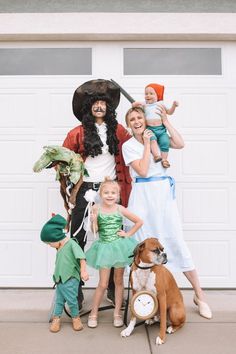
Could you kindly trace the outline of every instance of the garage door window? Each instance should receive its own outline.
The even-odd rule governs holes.
[[[0,49],[0,75],[92,75],[92,48],[26,48],[22,49],[14,48],[9,49]]]
[[[221,48],[124,48],[124,75],[222,75],[221,52]]]

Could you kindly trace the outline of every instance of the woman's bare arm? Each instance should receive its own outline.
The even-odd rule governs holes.
[[[148,173],[150,156],[151,152],[150,145],[150,139],[153,134],[151,131],[146,129],[143,134],[144,151],[143,154],[142,158],[131,162],[131,167],[136,171],[138,175],[142,177],[146,177],[147,173]]]
[[[170,147],[176,149],[182,149],[184,146],[184,141],[182,137],[178,131],[174,128],[168,119],[165,111],[163,107],[161,114],[163,124],[166,128],[170,135]]]

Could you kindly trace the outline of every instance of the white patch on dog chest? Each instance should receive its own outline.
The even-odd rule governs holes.
[[[132,272],[132,276],[133,286],[132,286],[135,291],[140,291],[145,290],[150,291],[156,294],[156,285],[155,287],[156,279],[156,274],[152,271],[149,270],[151,269],[146,270],[140,269],[138,269]]]

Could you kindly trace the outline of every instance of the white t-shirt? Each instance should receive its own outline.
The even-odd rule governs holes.
[[[94,157],[88,156],[86,159],[84,164],[90,176],[84,176],[83,180],[86,182],[100,182],[104,181],[104,178],[108,176],[113,180],[116,179],[115,160],[114,154],[112,156],[108,150],[109,147],[106,142],[107,138],[107,127],[104,121],[101,125],[95,124],[97,128],[99,136],[103,144],[102,149],[102,154]]]
[[[137,140],[133,137],[130,139],[122,145],[122,151],[124,160],[126,165],[130,166],[130,175],[131,173],[132,178],[139,176],[138,174],[130,165],[132,161],[138,160],[142,158],[144,149],[144,145],[142,144]],[[146,177],[157,176],[161,176],[166,175],[166,171],[163,167],[161,163],[155,163],[153,158],[151,154],[150,156],[149,167],[148,173]]]
[[[166,109],[170,109],[171,105],[169,102],[159,101],[149,104],[146,104],[145,102],[144,106],[145,116],[147,120],[151,120],[160,119],[161,121],[161,115],[157,112],[161,111],[161,110],[160,106],[163,105]]]

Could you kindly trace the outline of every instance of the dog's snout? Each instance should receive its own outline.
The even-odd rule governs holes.
[[[162,254],[163,260],[163,264],[166,264],[168,260],[167,258],[167,254],[165,253]]]

